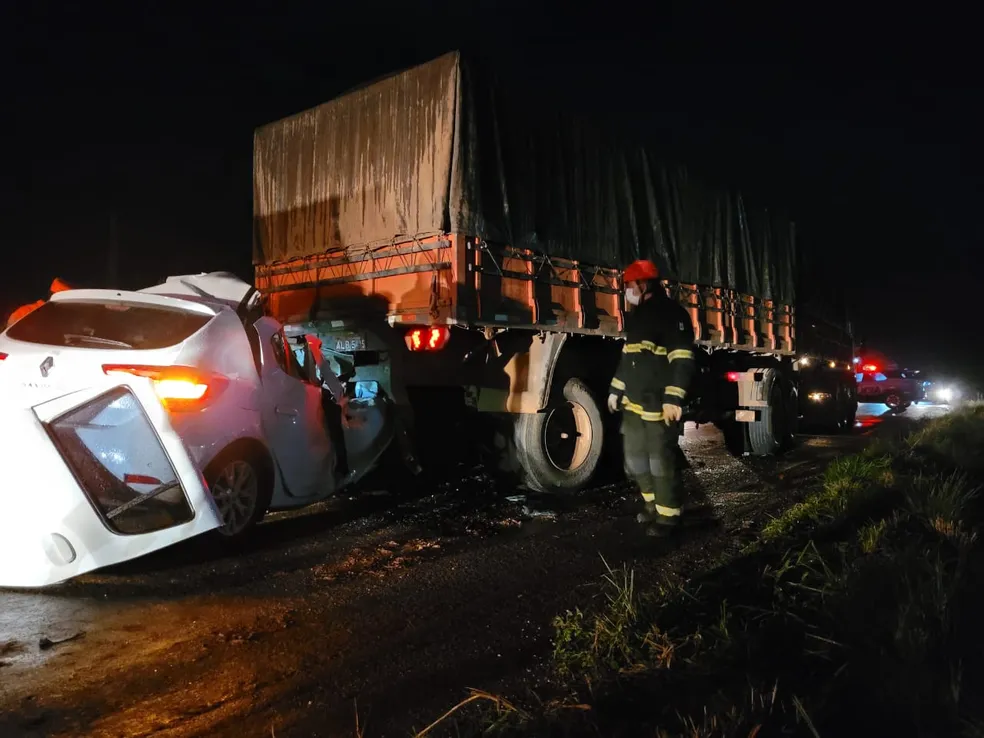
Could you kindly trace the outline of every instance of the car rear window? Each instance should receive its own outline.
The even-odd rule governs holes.
[[[48,302],[13,325],[5,334],[11,339],[39,344],[88,348],[153,350],[173,346],[188,338],[207,324],[212,316],[152,305],[91,302]]]

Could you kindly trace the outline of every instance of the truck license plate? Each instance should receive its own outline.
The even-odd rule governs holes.
[[[365,339],[360,335],[348,335],[335,338],[335,343],[334,350],[338,352],[350,353],[365,350]]]

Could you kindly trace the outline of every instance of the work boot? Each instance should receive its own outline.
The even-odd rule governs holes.
[[[650,537],[666,538],[671,536],[678,532],[680,525],[680,518],[677,516],[666,516],[658,515],[651,525],[646,528],[646,535]]]
[[[656,510],[655,501],[644,501],[644,510],[636,516],[637,523],[644,524],[650,523],[660,517],[659,513]]]
[[[657,510],[655,501],[644,501],[644,511],[637,515],[637,521],[641,524],[647,525],[646,535],[653,537],[666,537],[674,533],[679,527],[681,523],[681,516],[667,516],[660,514]]]
[[[662,524],[675,525],[680,523],[680,516],[665,516],[660,514],[657,510],[655,502],[644,502],[644,510],[636,516],[637,523],[646,524],[661,521],[670,521]],[[685,515],[688,511],[685,506],[684,513]]]

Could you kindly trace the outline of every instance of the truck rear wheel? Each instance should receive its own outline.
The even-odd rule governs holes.
[[[795,414],[795,398],[791,397],[779,374],[773,370],[768,370],[764,373],[762,381],[767,383],[766,394],[768,406],[762,409],[760,419],[748,424],[748,437],[752,454],[758,456],[765,456],[777,454],[789,445],[796,430],[793,418]]]
[[[572,378],[564,386],[562,403],[556,404],[544,412],[520,415],[516,424],[516,444],[520,462],[526,474],[528,486],[538,491],[557,491],[578,489],[588,483],[594,474],[601,456],[604,438],[602,417],[597,403],[589,389],[580,379]]]

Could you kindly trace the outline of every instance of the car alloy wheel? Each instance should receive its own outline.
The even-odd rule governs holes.
[[[253,466],[246,461],[237,459],[226,464],[212,485],[211,489],[214,500],[224,523],[219,532],[225,536],[232,537],[237,535],[247,528],[255,512],[259,494],[259,479]]]

